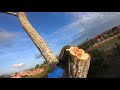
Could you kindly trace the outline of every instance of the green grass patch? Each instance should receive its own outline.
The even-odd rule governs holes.
[[[108,47],[112,44],[120,42],[120,40],[117,38],[115,38],[102,44],[97,47],[98,49],[102,49],[103,50]]]
[[[52,69],[49,68],[49,66],[46,70],[41,73],[35,74],[37,75],[32,75],[24,77],[22,78],[47,78],[47,76],[51,71],[52,73]]]

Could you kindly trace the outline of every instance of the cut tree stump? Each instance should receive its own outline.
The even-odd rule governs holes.
[[[78,48],[77,46],[65,46],[61,51],[61,52],[58,58],[59,59],[59,63],[57,65],[65,70],[65,74],[63,78],[87,78],[87,76],[90,64],[90,59],[91,59],[90,55],[83,50]]]

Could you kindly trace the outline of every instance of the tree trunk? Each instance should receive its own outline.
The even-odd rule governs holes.
[[[24,12],[19,12],[18,15],[19,20],[22,26],[26,32],[32,40],[39,50],[43,56],[44,58],[51,67],[52,64],[53,68],[56,64],[57,62],[58,64],[58,60],[53,53],[46,43],[43,39],[32,26],[29,22],[26,16],[26,13]]]
[[[58,66],[62,67],[65,71],[65,73],[64,77],[67,78],[86,78],[87,76],[90,64],[90,59],[91,59],[89,54],[84,52],[81,48],[80,50],[79,48],[74,46],[74,47],[69,46],[65,46],[62,50],[59,56],[59,61]]]

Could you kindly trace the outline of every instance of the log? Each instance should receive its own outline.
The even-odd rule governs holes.
[[[90,64],[90,59],[91,59],[90,55],[83,50],[78,48],[77,46],[68,46],[70,45],[63,47],[63,49],[62,49],[60,54],[58,58],[59,59],[59,63],[57,65],[65,70],[65,74],[63,78],[87,78],[87,76]]]
[[[22,26],[33,42],[41,53],[44,58],[47,62],[49,66],[53,69],[55,68],[57,63],[58,63],[58,60],[52,51],[49,47],[47,43],[45,41],[41,36],[40,34],[39,36],[39,34],[31,24],[28,20],[26,14],[26,12],[19,12],[18,14],[18,18]]]

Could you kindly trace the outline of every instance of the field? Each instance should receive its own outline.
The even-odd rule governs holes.
[[[97,48],[100,49],[104,50],[106,48],[116,43],[120,43],[120,40],[117,38],[115,38],[111,40],[98,46]]]

